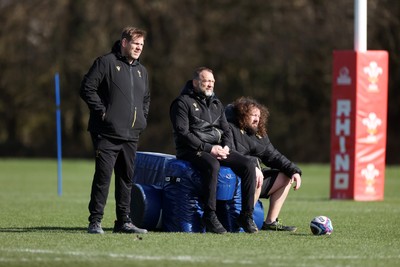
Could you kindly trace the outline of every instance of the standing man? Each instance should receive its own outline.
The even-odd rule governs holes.
[[[113,170],[115,177],[116,218],[113,233],[147,233],[147,230],[136,227],[130,219],[130,204],[133,173],[139,135],[146,128],[150,101],[147,70],[138,60],[142,52],[146,35],[146,31],[133,27],[125,27],[122,32],[121,39],[115,42],[110,53],[97,58],[88,72],[83,79],[80,90],[80,95],[89,107],[90,115],[88,130],[90,132],[95,152],[95,171],[91,191],[91,196],[88,209],[90,213],[89,220],[88,233],[99,234],[104,234],[101,224],[108,195]]]
[[[220,165],[230,167],[242,180],[242,209],[236,223],[248,233],[254,233],[258,231],[253,219],[256,167],[252,161],[237,152],[230,150],[231,145],[231,135],[228,123],[225,116],[223,105],[214,93],[215,80],[212,70],[201,66],[194,73],[193,79],[187,82],[180,95],[171,103],[170,116],[172,123],[177,154],[177,158],[190,162],[201,173],[203,190],[202,195],[204,199],[204,213],[202,221],[207,231],[223,235],[226,231],[216,216],[216,194],[217,182]]]
[[[234,143],[234,148],[239,152],[249,157],[253,157],[272,169],[265,169],[260,174],[261,166],[257,172],[257,180],[261,180],[261,185],[257,189],[255,200],[259,196],[263,198],[270,198],[270,203],[268,212],[261,230],[296,231],[296,226],[285,226],[280,223],[278,219],[279,214],[293,183],[295,183],[294,190],[298,190],[301,185],[301,170],[277,150],[273,146],[268,137],[266,127],[268,119],[269,113],[267,108],[251,98],[242,97],[238,99],[232,104],[228,105],[226,109],[226,116],[229,122],[232,132]]]

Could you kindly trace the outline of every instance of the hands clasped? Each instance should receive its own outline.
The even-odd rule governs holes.
[[[215,145],[212,147],[211,154],[214,156],[219,160],[224,159],[226,159],[229,154],[230,149],[228,148],[230,147],[226,146],[223,147],[219,145]]]

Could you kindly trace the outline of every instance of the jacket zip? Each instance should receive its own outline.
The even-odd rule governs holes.
[[[205,104],[208,108],[207,109],[209,117],[210,123],[213,124],[213,120],[212,116],[211,107],[213,105],[212,101],[208,106],[207,104],[207,100],[205,100]],[[218,138],[218,145],[221,141],[222,137],[221,133],[216,127],[212,126],[212,130],[217,132]]]
[[[218,144],[221,143],[222,137],[221,133],[217,128],[213,127],[214,129],[213,130],[217,132],[218,136]]]
[[[134,126],[136,121],[137,115],[137,107],[135,107],[134,110],[134,115],[132,125],[132,129]]]
[[[212,114],[210,109],[211,107],[211,102],[210,105],[207,105],[207,100],[204,100],[205,105],[208,112],[209,118],[209,120],[211,124],[213,123]]]
[[[132,101],[131,112],[133,112],[133,120],[131,128],[132,127],[133,129],[136,121],[137,113],[137,107],[134,107],[133,111],[132,109],[134,105],[134,77],[133,73],[134,69],[132,65],[130,65],[130,69],[131,87],[131,99]]]

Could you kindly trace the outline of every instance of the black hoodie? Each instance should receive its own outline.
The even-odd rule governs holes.
[[[170,118],[172,123],[175,143],[178,158],[187,151],[204,151],[210,153],[213,145],[218,145],[231,147],[231,134],[229,129],[229,125],[226,119],[223,105],[215,95],[207,97],[200,93],[195,92],[193,87],[192,80],[189,80],[182,90],[180,95],[172,103],[170,109]]]
[[[80,93],[81,98],[87,103],[90,111],[90,115],[88,127],[88,131],[108,137],[128,141],[137,141],[141,132],[144,130],[147,124],[147,116],[149,111],[150,99],[150,94],[148,84],[148,74],[146,69],[136,59],[131,65],[121,53],[120,41],[116,41],[111,52],[96,59],[87,74],[85,75],[81,84]]]

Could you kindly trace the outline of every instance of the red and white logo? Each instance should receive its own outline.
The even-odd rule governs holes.
[[[364,73],[368,75],[368,79],[369,83],[368,87],[368,91],[373,92],[378,92],[379,90],[377,83],[378,83],[379,77],[383,73],[383,69],[382,68],[378,66],[377,62],[373,61],[371,61],[369,65],[369,66],[363,68]]]

